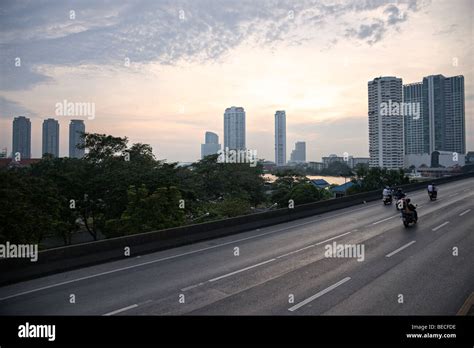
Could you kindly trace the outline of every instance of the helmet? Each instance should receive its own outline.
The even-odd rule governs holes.
[[[410,203],[411,199],[410,201],[410,198],[406,198],[406,202],[409,203]]]

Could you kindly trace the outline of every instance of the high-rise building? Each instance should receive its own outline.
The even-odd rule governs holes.
[[[399,111],[402,104],[402,79],[394,77],[378,77],[373,80],[368,82],[368,107],[369,129],[369,144],[370,166],[391,169],[395,169],[402,168],[404,163],[404,145],[403,116]]]
[[[409,105],[418,105],[419,114],[405,115],[404,118],[404,140],[405,154],[417,154],[427,152],[428,140],[426,129],[428,129],[429,118],[425,117],[422,111],[423,101],[422,95],[423,85],[422,83],[414,83],[403,86],[403,103]]]
[[[12,157],[15,158],[16,153],[20,153],[21,159],[27,159],[31,158],[31,124],[30,119],[23,116],[14,117],[13,124],[12,149]]]
[[[420,103],[420,113],[419,118],[415,117],[405,117],[405,152],[407,155],[414,154],[430,154],[436,151],[443,151],[456,152],[463,155],[466,151],[465,130],[464,78],[460,76],[449,77],[447,78],[442,75],[432,75],[423,78],[422,82],[404,86],[404,103]]]
[[[295,148],[292,152],[290,158],[290,162],[299,163],[306,162],[306,143],[304,142],[299,141],[295,143]]]
[[[201,145],[201,157],[202,159],[207,156],[215,154],[219,151],[221,147],[219,143],[219,139],[217,134],[212,132],[207,131],[205,134],[205,143]]]
[[[84,139],[81,137],[82,133],[85,133],[85,125],[83,120],[71,120],[69,127],[69,158],[83,158],[85,150],[77,148],[77,145],[81,145],[84,144]]]
[[[51,118],[47,118],[49,119],[44,120],[43,124],[42,141],[42,154],[50,154],[55,157],[59,157],[59,125],[58,121]]]
[[[224,115],[224,147],[234,150],[245,150],[246,146],[245,129],[246,131],[245,123],[245,119],[246,115],[243,107],[237,107],[233,106],[226,109]]]
[[[277,166],[282,166],[286,164],[286,116],[285,111],[276,111],[275,116],[275,162]]]

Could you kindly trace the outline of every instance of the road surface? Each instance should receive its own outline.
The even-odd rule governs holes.
[[[414,191],[408,195],[418,205],[419,223],[405,229],[394,206],[383,206],[381,200],[265,228],[141,256],[131,256],[121,260],[10,285],[0,288],[0,314],[5,315],[302,315],[455,315],[465,300],[474,290],[474,178],[440,185],[437,201],[430,201],[425,190]],[[364,251],[356,257],[329,257],[325,252],[334,242],[338,245],[355,246]]]

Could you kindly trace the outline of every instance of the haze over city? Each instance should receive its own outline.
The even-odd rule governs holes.
[[[247,147],[258,150],[259,158],[274,159],[274,115],[276,110],[286,110],[287,153],[297,140],[306,141],[308,160],[317,160],[329,154],[346,152],[358,156],[368,156],[367,113],[367,82],[378,76],[395,76],[403,79],[404,84],[421,81],[424,76],[439,74],[446,76],[464,75],[467,150],[473,147],[474,74],[472,62],[473,46],[473,1],[348,1],[333,3],[306,1],[240,1],[238,9],[228,1],[191,2],[148,1],[103,3],[93,2],[55,2],[36,7],[32,4],[4,3],[0,18],[2,52],[0,57],[0,148],[11,148],[11,123],[14,116],[28,116],[32,123],[32,157],[41,157],[41,123],[51,116],[60,122],[60,157],[68,154],[68,124],[73,117],[55,116],[55,104],[64,101],[95,103],[95,119],[84,118],[87,131],[128,137],[131,143],[139,142],[151,144],[157,158],[173,161],[194,161],[199,159],[205,131],[214,131],[223,140],[223,113],[226,108],[235,105],[245,107]],[[21,58],[21,66],[15,66],[15,58]]]

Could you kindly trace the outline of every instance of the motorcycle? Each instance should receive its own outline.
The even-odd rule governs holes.
[[[405,227],[406,228],[408,228],[410,223],[416,224],[417,223],[417,219],[415,217],[414,213],[408,214],[404,212],[402,212],[402,220]]]
[[[397,211],[401,210],[402,208],[403,210],[404,204],[403,198],[405,198],[405,194],[404,194],[400,196],[397,196],[396,198],[396,202],[395,206]]]
[[[433,201],[437,199],[437,191],[428,191],[428,194],[431,201]]]
[[[383,198],[383,203],[384,205],[388,205],[392,204],[392,196],[390,195],[384,195]]]

